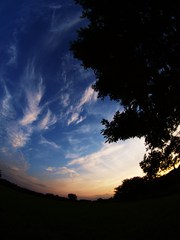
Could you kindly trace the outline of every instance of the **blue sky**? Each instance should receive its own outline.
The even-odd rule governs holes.
[[[101,123],[102,118],[112,119],[114,112],[121,108],[118,104],[107,99],[103,101],[97,98],[97,94],[91,87],[95,80],[93,71],[83,69],[80,62],[73,58],[72,54],[69,50],[70,41],[76,38],[76,29],[87,24],[85,20],[81,19],[81,8],[71,0],[15,0],[0,0],[0,58],[1,62],[0,69],[0,167],[3,177],[21,186],[42,192],[49,192],[65,196],[71,192],[77,194],[79,198],[86,198],[109,197],[113,195],[114,188],[121,184],[122,179],[143,175],[142,171],[139,166],[145,152],[144,139],[129,139],[128,141],[111,144],[106,143],[100,132],[103,127]]]

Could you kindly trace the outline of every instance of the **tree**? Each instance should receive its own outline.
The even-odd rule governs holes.
[[[143,170],[147,175],[150,178],[154,178],[160,175],[163,171],[172,170],[174,167],[174,169],[179,166],[180,162],[180,138],[177,136],[172,136],[170,140],[163,148],[159,149],[158,148],[154,149],[149,153],[144,156],[144,159],[141,163],[140,161],[140,165]]]
[[[68,199],[72,201],[76,201],[77,199],[77,198],[76,194],[70,193],[68,195]]]
[[[93,69],[97,80],[93,86],[94,90],[98,92],[98,97],[102,99],[108,96],[113,100],[120,103],[119,111],[116,112],[112,121],[105,119],[101,120],[104,127],[102,133],[107,142],[114,142],[134,137],[144,137],[147,148],[147,154],[153,152],[156,148],[161,149],[171,140],[174,133],[180,124],[180,96],[179,92],[180,86],[180,7],[177,0],[165,1],[146,1],[142,0],[136,1],[131,0],[120,2],[113,0],[75,0],[76,3],[81,5],[83,9],[83,13],[82,17],[88,19],[89,23],[86,27],[78,29],[78,39],[71,43],[70,48],[77,59],[81,60],[84,67]]]
[[[145,155],[143,161],[140,162],[140,166],[147,175],[148,179],[152,179],[158,176],[158,174],[161,169],[161,165],[163,157],[163,155],[161,151],[157,150],[152,150],[150,153],[146,154]]]
[[[133,199],[142,195],[145,193],[146,185],[146,179],[144,178],[138,177],[134,177],[132,178],[123,180],[122,184],[119,186],[115,188],[115,192],[114,197],[115,200],[132,199]]]

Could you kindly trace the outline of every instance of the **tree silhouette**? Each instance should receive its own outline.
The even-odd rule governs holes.
[[[83,18],[87,18],[89,22],[88,26],[78,30],[78,39],[71,43],[71,49],[75,57],[82,61],[83,67],[93,69],[96,77],[96,81],[93,87],[98,93],[98,97],[102,99],[108,95],[110,99],[120,103],[119,111],[116,112],[112,121],[104,119],[101,121],[105,128],[101,131],[107,142],[115,142],[133,137],[144,137],[147,150],[145,160],[148,161],[148,153],[153,161],[152,156],[156,148],[161,149],[171,140],[180,123],[180,64],[180,7],[177,0],[165,1],[146,1],[142,0],[138,1],[128,0],[120,3],[115,0],[75,0],[76,3],[81,5],[83,9]]]
[[[150,178],[154,178],[160,174],[161,174],[162,171],[175,169],[175,168],[179,166],[180,160],[180,138],[177,136],[172,136],[170,140],[163,148],[159,149],[158,148],[154,149],[148,154],[147,153],[144,157],[144,159],[141,163],[140,161],[140,165],[144,172],[148,174],[146,175]]]
[[[76,194],[70,193],[68,195],[68,199],[72,201],[76,201],[77,199],[77,198]]]
[[[147,176],[149,179],[153,179],[153,178],[157,177],[158,174],[161,168],[162,158],[163,160],[163,155],[161,151],[157,150],[152,150],[154,151],[149,152],[151,153],[145,154],[143,161],[140,162],[140,166],[147,175]]]
[[[115,188],[114,200],[118,200],[133,199],[137,197],[141,196],[145,193],[146,185],[146,179],[144,178],[138,177],[134,177],[132,178],[123,180],[122,184],[119,186]]]

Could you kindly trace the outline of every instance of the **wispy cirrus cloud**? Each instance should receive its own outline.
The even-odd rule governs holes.
[[[53,6],[50,8],[54,11],[52,11],[52,15],[50,25],[50,31],[56,33],[60,34],[60,36],[63,32],[68,31],[74,27],[75,25],[81,21],[82,21],[81,14],[81,12],[72,13],[72,15],[69,15],[63,18],[62,17],[62,13],[63,9],[62,5],[55,5],[57,6]]]
[[[14,148],[18,148],[24,146],[28,140],[31,134],[31,128],[27,127],[29,128],[25,129],[21,128],[16,118],[16,112],[13,103],[13,98],[6,86],[5,84],[4,86],[4,90],[5,94],[3,99],[2,100],[1,104],[0,123],[1,121],[0,131],[1,137],[6,145],[9,144]]]
[[[4,85],[4,98],[3,96],[2,100],[0,104],[1,108],[0,114],[1,118],[5,118],[6,120],[6,118],[10,119],[14,117],[15,113],[13,105],[12,96],[8,90],[5,84]]]
[[[61,147],[61,146],[52,141],[47,140],[47,139],[42,136],[41,137],[40,144],[45,144],[50,146],[56,149],[62,148]]]
[[[49,129],[50,126],[54,125],[57,121],[57,117],[53,114],[52,113],[48,108],[48,110],[46,114],[43,119],[39,122],[38,126],[39,130],[45,130]]]
[[[11,124],[7,129],[7,133],[8,139],[9,141],[12,146],[12,147],[16,148],[20,148],[24,146],[28,141],[29,140],[32,133],[32,128],[30,127],[23,129],[17,124],[13,124],[12,122],[12,126]]]
[[[70,168],[66,167],[48,167],[47,166],[46,171],[52,174],[59,175],[63,175],[63,176],[72,178],[80,175],[74,170]]]
[[[66,34],[78,24],[83,21],[81,17],[81,13],[80,11],[76,13],[73,12],[67,16],[64,16],[63,13],[63,7],[61,7],[60,5],[58,6],[51,7],[52,11],[52,14],[51,19],[49,25],[49,34],[46,39],[45,44],[45,46],[52,50],[56,48],[60,43],[62,40],[64,35]]]
[[[63,107],[68,107],[68,106],[70,103],[70,94],[66,93],[62,93],[60,96],[60,103],[61,103]]]
[[[10,45],[8,50],[9,58],[8,63],[7,64],[11,66],[13,66],[17,64],[18,52],[17,45],[18,44],[14,43]]]
[[[86,88],[81,98],[78,103],[74,106],[71,107],[71,115],[69,119],[68,120],[67,125],[69,125],[73,123],[75,123],[77,124],[83,121],[86,117],[81,115],[82,109],[85,104],[89,104],[96,101],[97,99],[97,93],[93,90],[91,85],[87,88]]]
[[[91,84],[85,91],[81,99],[80,100],[80,101],[77,107],[78,109],[80,108],[85,104],[90,103],[97,100],[97,93],[93,90]]]
[[[6,144],[8,143],[14,148],[19,148],[24,147],[29,140],[32,134],[34,129],[31,125],[32,122],[36,120],[38,116],[41,111],[41,108],[39,107],[39,103],[41,99],[42,95],[42,87],[40,86],[34,91],[33,91],[26,89],[25,90],[27,98],[27,105],[25,109],[24,114],[21,120],[19,120],[18,116],[17,118],[18,114],[14,105],[14,98],[10,93],[5,84],[4,86],[4,90],[5,94],[1,102],[1,111],[0,115],[1,127],[1,133],[3,130],[3,136],[1,136]]]
[[[43,96],[44,90],[44,88],[42,78],[41,78],[39,83],[38,86],[34,86],[26,89],[26,93],[27,105],[25,109],[23,118],[20,120],[20,124],[23,126],[29,125],[30,124],[37,120],[38,117],[42,110],[42,108],[40,105],[41,100]]]
[[[57,10],[55,9],[61,9],[62,7],[62,5],[58,4],[60,5],[52,5],[48,8],[53,9]]]
[[[65,158],[70,159],[74,159],[79,157],[79,154],[75,153],[67,153],[65,156]]]
[[[87,118],[84,116],[80,116],[80,111],[76,111],[78,112],[73,112],[71,116],[68,120],[67,125],[69,125],[73,123],[74,123],[78,124]]]
[[[18,98],[15,99],[17,93],[15,91],[13,96],[7,87],[6,83],[2,81],[2,87],[4,94],[0,102],[1,111],[0,114],[0,123],[1,121],[0,130],[0,135],[4,142],[4,144],[9,144],[16,149],[24,147],[28,143],[32,136],[35,131],[40,131],[49,129],[53,125],[57,122],[57,117],[53,114],[49,108],[48,102],[41,103],[45,92],[45,86],[41,74],[38,73],[35,68],[35,61],[29,61],[22,76],[23,81],[19,83],[19,89]]]

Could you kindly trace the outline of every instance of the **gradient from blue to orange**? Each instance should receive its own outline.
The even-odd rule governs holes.
[[[79,198],[86,198],[111,197],[115,187],[121,184],[122,179],[143,175],[142,171],[139,166],[145,152],[144,139],[131,139],[127,141],[111,144],[107,144],[100,133],[102,127],[101,122],[102,118],[112,119],[114,112],[121,108],[118,104],[107,99],[101,101],[91,87],[95,79],[92,71],[83,69],[80,62],[73,58],[72,54],[69,50],[70,42],[77,37],[76,30],[87,23],[84,19],[80,18],[82,9],[71,0],[15,0],[1,0],[0,5],[0,58],[1,62],[0,73],[0,165],[3,177],[23,187],[44,193],[49,192],[65,196],[71,192],[76,193]]]

